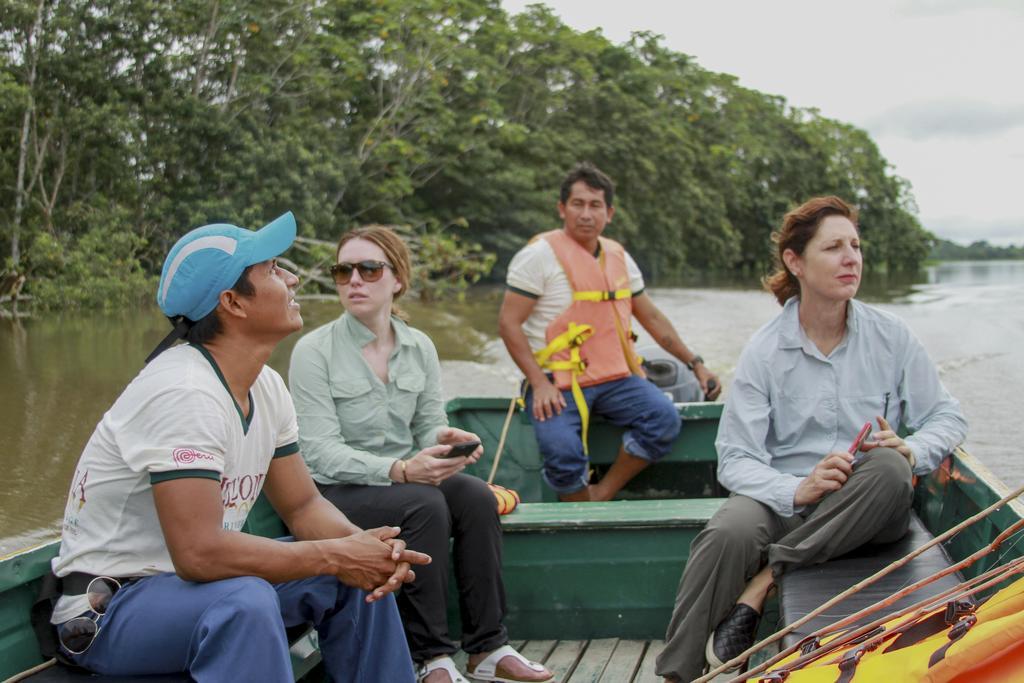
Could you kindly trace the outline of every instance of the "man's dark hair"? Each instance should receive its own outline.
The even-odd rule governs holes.
[[[193,344],[206,344],[221,333],[223,329],[216,308],[194,324],[185,335],[185,340]],[[235,283],[230,289],[241,295],[248,296],[254,295],[256,291],[248,276],[253,266],[249,266],[244,270]]]
[[[610,178],[590,162],[581,162],[566,176],[562,183],[560,191],[560,201],[564,204],[569,200],[573,184],[581,180],[592,189],[603,191],[606,205],[612,208],[614,192],[614,183]]]

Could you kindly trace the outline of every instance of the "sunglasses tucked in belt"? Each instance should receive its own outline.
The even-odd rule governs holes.
[[[84,653],[93,643],[100,630],[98,620],[105,612],[113,596],[121,587],[121,583],[112,577],[98,576],[90,581],[86,589],[85,594],[93,614],[89,616],[81,616],[73,618],[57,626],[58,637],[61,644],[69,653],[76,655]]]
[[[365,260],[356,263],[342,262],[330,267],[330,272],[337,284],[341,285],[345,285],[350,282],[354,270],[358,270],[361,280],[368,282],[373,282],[378,280],[382,277],[384,267],[393,268],[391,264],[381,261],[369,260]]]

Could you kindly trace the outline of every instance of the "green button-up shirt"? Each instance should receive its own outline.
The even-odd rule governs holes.
[[[390,485],[389,471],[395,460],[408,458],[427,446],[436,445],[438,432],[448,426],[441,393],[440,366],[435,346],[425,334],[392,316],[396,344],[388,362],[388,383],[381,382],[362,355],[361,349],[376,339],[374,333],[348,313],[306,335],[295,346],[290,363],[289,382],[299,425],[299,446],[314,479],[321,484],[341,483],[371,485]]]

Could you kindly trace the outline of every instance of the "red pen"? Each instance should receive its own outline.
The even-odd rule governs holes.
[[[870,432],[871,428],[871,422],[869,421],[864,424],[851,445],[848,450],[851,455],[855,455]]]

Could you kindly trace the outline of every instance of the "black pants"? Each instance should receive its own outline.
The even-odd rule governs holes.
[[[489,652],[507,643],[508,637],[503,622],[506,612],[506,598],[501,576],[502,534],[494,496],[484,481],[470,475],[455,474],[437,486],[414,483],[387,486],[339,485],[320,486],[323,495],[362,528],[398,525],[408,548],[429,554],[433,560],[430,564],[415,566],[416,580],[398,591],[397,600],[412,657],[417,662],[454,653],[457,648],[448,633],[447,615],[449,539],[454,539],[453,557],[462,626],[462,647],[468,653]]]

